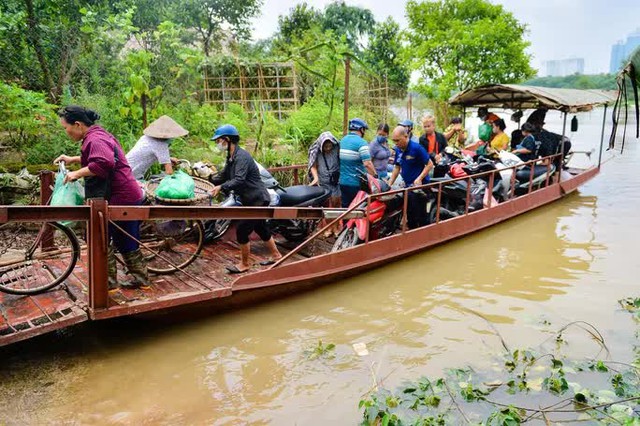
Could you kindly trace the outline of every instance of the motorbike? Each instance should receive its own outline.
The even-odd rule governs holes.
[[[287,187],[282,187],[269,171],[256,162],[262,181],[265,185],[270,196],[270,207],[321,207],[330,196],[330,191],[324,187],[316,186],[298,185]],[[314,221],[294,219],[279,219],[268,221],[273,232],[282,235],[286,240],[297,242],[305,239],[311,232],[315,225]],[[231,219],[219,219],[205,222],[205,242],[212,242],[222,237],[228,230],[231,224]],[[241,201],[237,195],[231,191],[219,206],[225,207],[242,206]]]
[[[370,240],[384,238],[393,234],[400,228],[403,209],[403,198],[402,193],[381,196],[373,200],[369,206],[369,217],[349,219],[335,241],[332,251],[336,251],[355,246],[365,241],[368,231]],[[367,196],[392,190],[385,181],[367,174],[366,176],[360,176],[361,188],[351,203],[349,207],[358,206],[362,209],[366,209]]]

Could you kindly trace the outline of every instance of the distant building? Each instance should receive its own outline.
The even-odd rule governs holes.
[[[636,32],[628,35],[626,42],[620,41],[612,46],[611,52],[610,71],[613,74],[618,72],[623,64],[630,55],[640,44],[640,27]]]
[[[543,66],[546,71],[545,76],[566,76],[576,74],[584,74],[584,58],[569,58],[571,59],[554,60],[543,62]]]

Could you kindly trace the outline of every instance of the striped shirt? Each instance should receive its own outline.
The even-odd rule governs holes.
[[[356,134],[350,133],[344,137],[340,142],[340,185],[349,186],[360,186],[359,176],[367,173],[363,163],[371,159],[368,143],[363,138]]]

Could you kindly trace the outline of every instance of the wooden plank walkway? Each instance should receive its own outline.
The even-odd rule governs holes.
[[[88,295],[89,295],[87,254],[84,250],[72,274],[60,285],[44,293],[32,296],[21,296],[11,295],[0,292],[0,346],[12,343],[92,319],[104,319],[137,314],[201,301],[231,296],[233,283],[238,276],[226,273],[226,266],[235,264],[238,260],[239,249],[236,243],[231,241],[221,241],[205,246],[199,258],[182,272],[166,275],[151,275],[151,283],[148,287],[137,289],[120,288],[109,293],[109,309],[92,312],[88,309]],[[301,260],[330,250],[332,242],[319,239],[312,243],[299,254],[294,255],[291,261]],[[250,272],[255,272],[266,268],[258,264],[268,258],[269,254],[263,243],[257,241],[252,243],[251,261],[254,265]],[[283,255],[294,248],[297,244],[278,239],[278,245]],[[118,280],[122,282],[129,280],[119,264]]]

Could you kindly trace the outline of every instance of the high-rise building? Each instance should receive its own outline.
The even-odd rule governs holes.
[[[566,76],[576,74],[584,74],[584,58],[570,58],[568,59],[558,60],[554,60],[543,62],[543,66],[546,72],[545,76]]]
[[[626,42],[620,41],[612,46],[611,52],[610,73],[617,73],[625,61],[638,46],[640,46],[640,27],[636,32],[629,34],[626,40]]]

